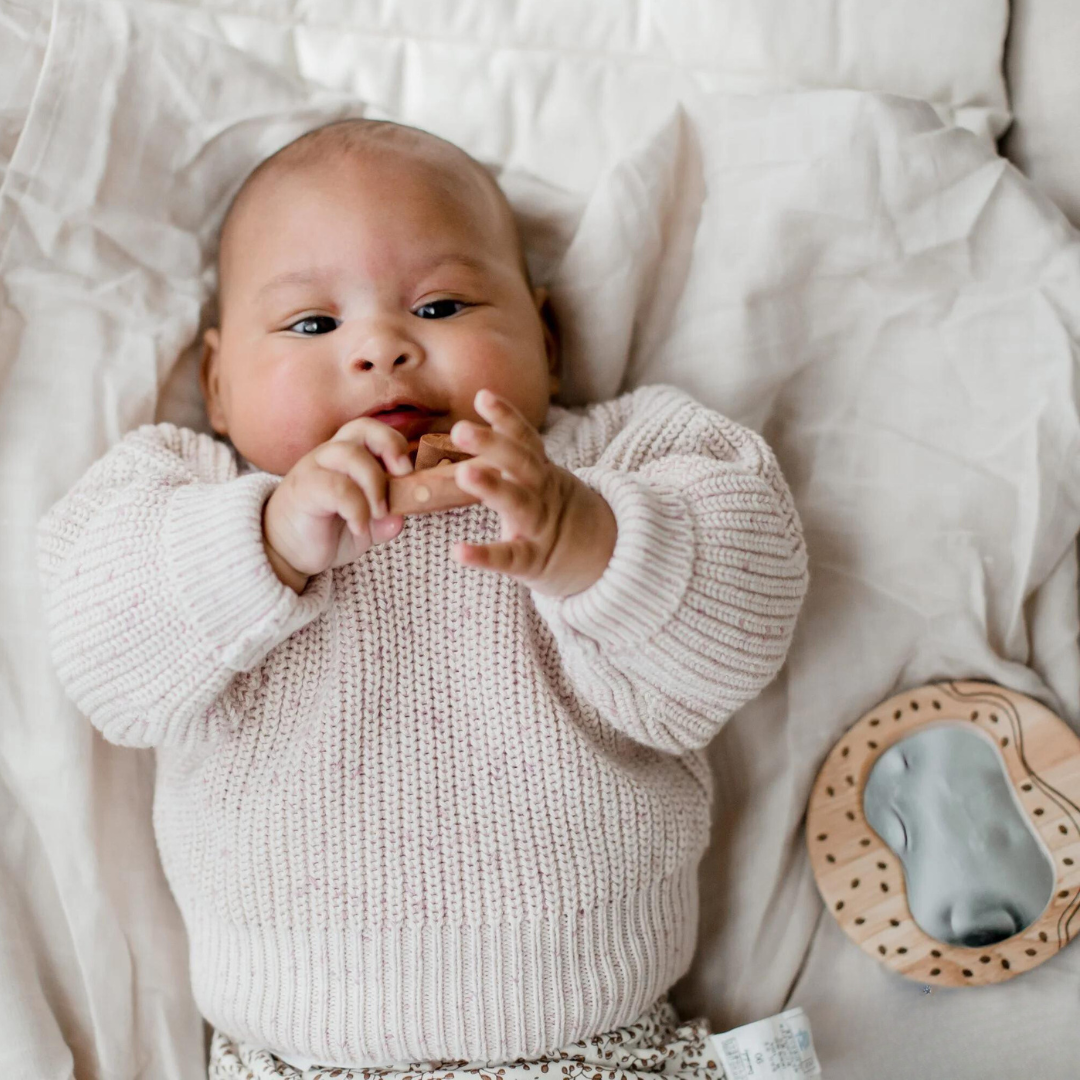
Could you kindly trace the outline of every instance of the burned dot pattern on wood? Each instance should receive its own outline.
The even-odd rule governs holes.
[[[982,985],[1002,981],[1031,969],[1067,945],[1080,923],[1080,872],[1076,867],[1080,846],[1080,739],[1056,716],[1035,700],[991,683],[966,681],[933,684],[890,698],[851,726],[826,758],[815,781],[807,813],[806,838],[817,885],[827,907],[856,944],[904,977],[943,986]],[[1043,915],[1018,933],[994,944],[975,947],[954,946],[928,936],[915,922],[909,910],[901,861],[865,819],[861,796],[868,774],[879,756],[922,724],[950,722],[977,726],[999,750],[1023,810],[1053,859],[1058,884]]]

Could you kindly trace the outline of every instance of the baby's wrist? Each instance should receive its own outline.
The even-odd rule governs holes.
[[[267,535],[266,516],[269,504],[269,500],[263,505],[262,536],[265,554],[276,575],[282,583],[291,588],[299,595],[306,586],[309,576],[296,569],[271,544]]]
[[[587,555],[586,565],[584,569],[584,584],[579,583],[576,592],[580,592],[596,583],[605,573],[615,549],[618,531],[617,522],[610,504],[597,492],[588,489],[591,495],[591,512],[588,516],[589,523],[583,548]]]
[[[298,595],[303,592],[310,577],[302,573],[291,566],[271,545],[264,534],[263,541],[265,550],[268,560],[276,575],[282,583],[293,589]]]
[[[618,530],[613,511],[602,495],[572,476],[572,485],[564,516],[563,527],[549,562],[551,572],[549,581],[535,586],[540,593],[563,599],[588,589],[602,577],[614,551]]]

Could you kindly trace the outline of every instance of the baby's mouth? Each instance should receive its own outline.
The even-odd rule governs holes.
[[[431,431],[444,414],[430,411],[413,406],[400,406],[395,408],[373,414],[373,418],[394,428],[402,433],[408,441],[410,454],[415,453],[420,436]]]

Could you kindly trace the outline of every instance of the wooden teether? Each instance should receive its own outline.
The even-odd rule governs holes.
[[[459,488],[453,476],[458,463],[474,456],[455,447],[448,434],[433,433],[420,436],[413,472],[403,477],[394,477],[389,480],[388,507],[390,514],[413,514],[428,513],[479,503],[478,497]]]
[[[967,680],[930,684],[897,694],[865,714],[841,737],[824,762],[814,784],[807,811],[806,840],[817,885],[826,906],[848,936],[868,954],[904,977],[926,984],[953,987],[999,983],[1034,968],[1065,947],[1076,933],[1074,916],[1080,899],[1080,741],[1066,723],[1034,699],[996,684]],[[908,904],[905,877],[899,858],[866,821],[862,797],[867,779],[879,756],[923,724],[954,723],[978,732],[997,747],[1022,810],[1053,861],[1057,880],[1043,915],[1014,935],[989,946],[955,946],[928,936],[915,922]]]
[[[415,471],[425,470],[447,461],[454,463],[468,459],[474,456],[457,448],[449,435],[440,433],[433,433],[420,436],[415,462]]]

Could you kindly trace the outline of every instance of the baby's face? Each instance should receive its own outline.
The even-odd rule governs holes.
[[[442,156],[398,150],[304,167],[267,181],[239,211],[222,259],[222,284],[227,286],[220,328],[207,330],[201,375],[208,416],[215,431],[229,436],[237,450],[258,468],[280,476],[349,421],[397,399],[407,399],[430,411],[401,415],[395,423],[415,449],[421,433],[447,432],[459,418],[486,424],[472,406],[478,389],[486,388],[508,399],[539,429],[557,385],[555,341],[540,315],[544,290],[531,291],[521,268],[512,221],[499,208],[496,195],[475,174]]]

